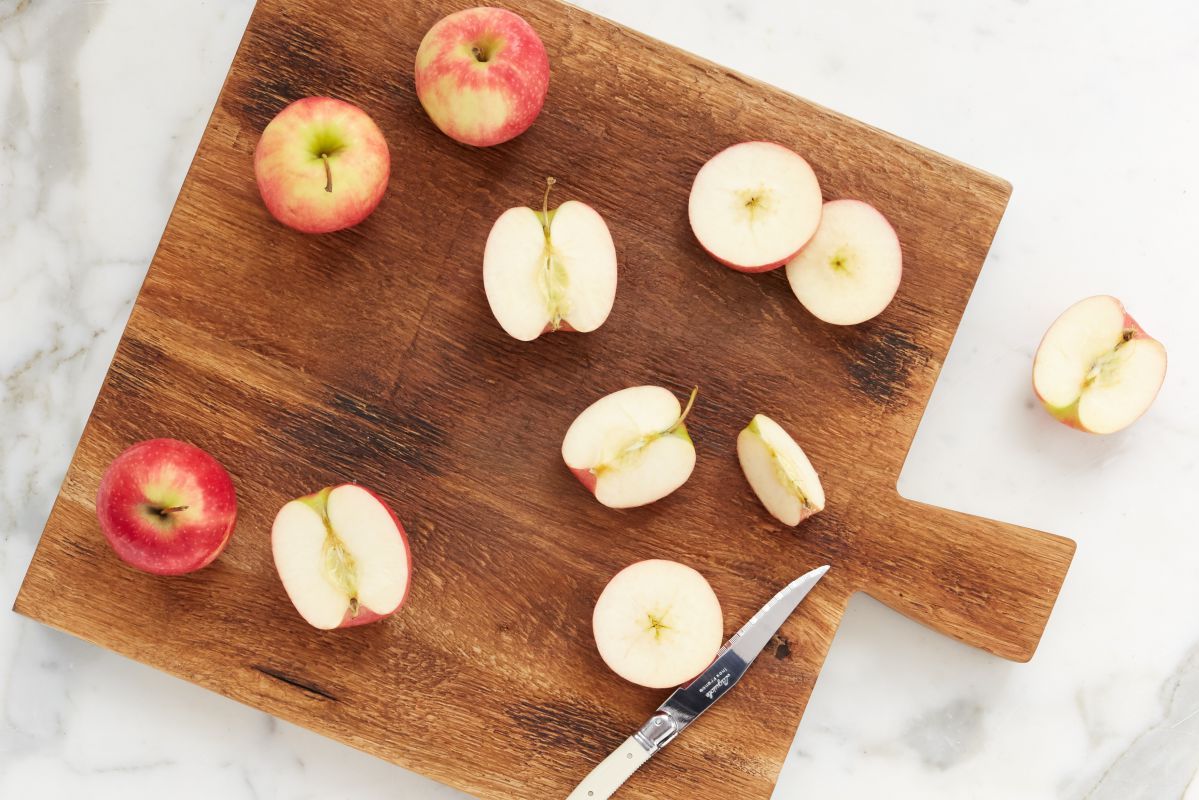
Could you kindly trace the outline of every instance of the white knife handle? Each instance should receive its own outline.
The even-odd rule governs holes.
[[[629,737],[623,744],[593,769],[569,796],[566,800],[608,800],[652,754],[644,749],[633,737]]]

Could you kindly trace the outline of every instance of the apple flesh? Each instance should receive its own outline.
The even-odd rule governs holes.
[[[613,306],[617,281],[617,261],[614,243],[604,219],[590,207],[573,199],[550,211],[547,199],[554,180],[549,178],[540,213],[524,206],[505,211],[492,227],[485,248],[483,272],[485,291],[491,310],[505,332],[520,341],[531,341],[545,332],[560,331],[590,332],[602,326]]]
[[[710,585],[698,571],[681,564],[665,560],[647,560],[630,565],[613,577],[599,596],[593,611],[593,633],[601,659],[619,676],[637,685],[653,688],[667,688],[680,685],[696,677],[713,661],[723,642],[723,617],[720,605]]]
[[[425,35],[417,51],[415,67],[415,82],[418,98],[431,120],[445,134],[462,143],[481,147],[499,144],[518,136],[533,124],[543,105],[549,82],[549,62],[543,43],[531,26],[517,14],[501,8],[479,7],[453,13],[436,23]]]
[[[271,539],[274,562],[286,592],[300,615],[313,627],[324,630],[372,623],[397,611],[406,597],[411,573],[411,560],[405,530],[390,508],[373,492],[352,483],[324,489],[284,505],[275,518]]]
[[[689,198],[689,220],[695,236],[706,251],[725,266],[744,272],[762,272],[782,266],[808,242],[820,223],[822,198],[817,178],[808,163],[793,151],[775,143],[756,141],[731,146],[710,159],[696,175]]]
[[[858,324],[877,316],[890,304],[899,287],[902,273],[902,257],[898,237],[884,216],[870,205],[856,200],[834,200],[825,204],[819,226],[811,240],[787,264],[786,273],[793,292],[806,309],[822,321],[840,325]]]
[[[654,386],[637,386],[618,391],[601,398],[579,414],[566,433],[562,447],[562,456],[569,469],[602,505],[614,508],[628,508],[648,504],[668,495],[683,485],[693,472],[696,458],[695,449],[684,422],[695,400],[696,390],[692,393],[686,408],[682,410],[676,396],[665,388]]]
[[[225,549],[235,525],[237,509],[235,486],[227,472],[212,456],[190,443],[162,438],[140,442],[123,451],[105,470],[97,491],[96,512],[102,533],[121,560],[145,572],[161,575],[177,575],[193,572],[211,563]]]
[[[349,103],[328,97],[308,97],[289,104],[265,128],[255,150],[254,168],[259,191],[268,210],[281,223],[305,233],[328,233],[353,226],[365,219],[378,205],[387,187],[390,171],[390,157],[384,135],[365,111]]]
[[[1131,424],[1149,408],[1163,383],[1167,365],[1166,351],[1162,344],[1148,335],[1126,311],[1121,302],[1114,297],[1103,295],[1085,299],[1068,308],[1049,328],[1035,354],[1033,370],[1034,391],[1046,409],[1059,421],[1083,431],[1101,434],[1117,432]]]
[[[775,421],[763,414],[757,414],[738,436],[737,452],[741,467],[751,487],[769,513],[784,524],[793,526],[825,508],[825,496],[819,477],[800,445]]]

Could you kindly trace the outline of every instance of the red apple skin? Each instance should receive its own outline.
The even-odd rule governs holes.
[[[442,19],[427,32],[418,49],[415,67],[415,82],[417,95],[430,118],[439,129],[458,142],[477,147],[491,146],[511,140],[529,128],[542,110],[549,83],[549,60],[540,37],[523,18],[506,9],[479,7],[456,12]],[[483,63],[472,53],[475,48],[487,55]]]
[[[341,484],[333,487],[329,487],[328,491],[347,485],[354,485],[368,493],[384,507],[392,518],[403,544],[409,569],[409,575],[404,592],[398,604],[391,611],[379,612],[361,605],[356,616],[348,609],[342,621],[335,630],[369,624],[385,618],[399,611],[406,601],[411,587],[414,568],[411,549],[405,528],[391,507],[374,491],[359,484]],[[323,489],[298,499],[310,503],[317,495],[327,490]]]
[[[155,575],[179,575],[196,571],[211,563],[226,547],[235,525],[237,508],[235,487],[229,475],[217,460],[198,447],[178,440],[162,438],[144,441],[132,446],[116,457],[103,474],[97,492],[96,511],[101,531],[120,559],[138,569]],[[165,516],[152,510],[165,504],[187,508]]]
[[[329,97],[307,97],[289,104],[265,128],[255,150],[254,166],[257,184],[265,206],[278,221],[301,232],[313,234],[329,233],[357,225],[374,211],[386,191],[390,174],[390,156],[383,133],[365,111],[349,103]],[[327,179],[324,162],[316,151],[321,136],[342,144],[329,159],[333,191],[326,191]]]
[[[1071,428],[1090,434],[1095,433],[1082,425],[1078,415],[1078,401],[1066,407],[1055,407],[1049,404],[1039,392],[1033,379],[1033,391],[1042,405],[1054,419]],[[1120,300],[1112,296],[1107,296],[1118,305],[1124,313],[1123,326],[1125,330],[1131,330],[1133,339],[1153,339],[1129,313]],[[1040,351],[1048,332],[1062,315],[1059,315],[1046,331],[1035,353]],[[1034,366],[1036,360],[1034,354]]]
[[[568,467],[569,471],[578,479],[587,490],[593,494],[595,493],[597,484],[597,476],[595,472],[590,469],[579,469]]]

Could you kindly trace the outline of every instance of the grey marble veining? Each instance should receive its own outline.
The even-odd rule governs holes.
[[[1016,191],[899,483],[905,496],[1072,536],[1079,552],[1040,650],[1029,665],[1006,663],[922,629],[865,596],[853,599],[785,766],[776,797],[1011,800],[1199,800],[1199,491],[1196,362],[1199,357],[1199,224],[1199,102],[1199,5],[1172,0],[1149,3],[1013,0],[809,3],[586,0],[580,4],[652,35],[1004,176]],[[250,0],[0,0],[0,600],[11,603],[247,19]],[[0,617],[0,797],[53,798],[456,798],[452,790],[5,612]],[[1031,354],[1048,322],[1074,299],[1112,292],[1170,349],[1170,373],[1156,407],[1130,431],[1108,438],[1087,437],[1057,425],[1035,406],[1028,384]]]

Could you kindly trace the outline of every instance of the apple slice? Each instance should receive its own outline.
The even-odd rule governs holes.
[[[1046,409],[1061,422],[1087,432],[1102,434],[1115,432],[1129,426],[1149,408],[1163,383],[1167,365],[1166,350],[1161,343],[1147,335],[1116,298],[1102,294],[1082,300],[1067,309],[1049,328],[1035,354],[1033,372],[1034,390]]]
[[[800,446],[783,428],[766,415],[757,414],[738,436],[737,453],[743,471],[750,485],[769,513],[786,525],[796,525],[825,507],[825,495],[818,475]]]
[[[720,263],[742,272],[762,272],[782,266],[813,236],[821,217],[821,192],[816,176],[807,162],[793,151],[775,143],[754,141],[731,146],[710,159],[697,173],[689,196],[689,219],[694,234],[705,250]]]
[[[547,201],[555,179],[548,178],[541,213],[525,206],[507,210],[494,223],[485,246],[483,271],[485,292],[494,316],[506,333],[521,341],[532,341],[545,332],[558,330],[588,332],[598,329],[609,315],[614,302],[617,280],[616,248],[604,219],[587,204],[571,200],[551,211]]]
[[[593,614],[593,633],[600,656],[614,673],[635,684],[652,688],[667,688],[680,685],[696,677],[713,661],[723,642],[723,616],[717,597],[704,577],[692,568],[668,560],[646,560],[628,566],[611,579],[596,602]]]
[[[902,271],[902,257],[898,237],[884,216],[870,205],[856,200],[834,200],[825,204],[820,224],[814,236],[787,264],[786,274],[795,295],[808,311],[823,321],[840,325],[858,324],[877,316],[888,306],[898,290]]]
[[[275,564],[287,594],[302,617],[312,626],[322,630],[371,623],[397,611],[406,597],[412,563],[403,526],[384,502],[366,488],[352,484],[345,484],[323,490],[285,504],[276,516],[272,530],[272,550]]]
[[[563,459],[572,472],[603,505],[613,508],[630,508],[654,502],[679,488],[691,476],[696,460],[695,448],[683,422],[695,401],[697,389],[692,392],[686,408],[681,410],[678,399],[667,389],[655,386],[637,386],[615,392],[596,401],[576,418],[566,433],[562,447]]]

